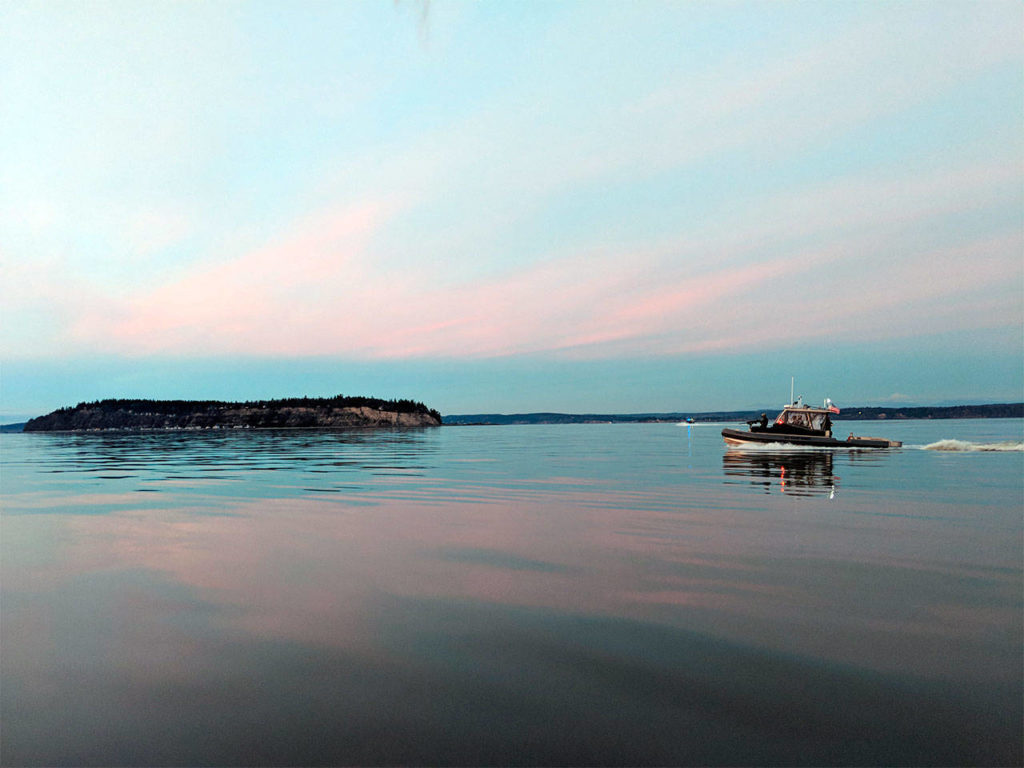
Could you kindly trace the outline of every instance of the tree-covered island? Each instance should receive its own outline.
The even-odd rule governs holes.
[[[273,400],[238,402],[182,400],[111,399],[80,403],[28,420],[23,431],[166,430],[187,430],[229,428],[343,428],[366,427],[418,427],[441,426],[441,414],[419,402],[403,399],[389,400],[367,397],[350,397],[340,395],[330,398],[290,398]]]

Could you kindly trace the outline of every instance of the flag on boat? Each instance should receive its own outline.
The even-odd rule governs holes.
[[[826,403],[828,411],[835,414],[840,414],[840,409],[834,405],[831,399],[826,399]]]

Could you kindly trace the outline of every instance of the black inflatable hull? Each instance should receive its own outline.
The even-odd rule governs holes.
[[[900,447],[903,443],[880,438],[851,436],[845,440],[840,440],[830,437],[811,435],[788,434],[771,432],[754,432],[725,428],[721,431],[725,442],[730,445],[766,445],[771,444],[794,445],[824,448],[889,448]]]

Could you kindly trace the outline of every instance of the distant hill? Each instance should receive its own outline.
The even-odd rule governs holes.
[[[583,414],[546,413],[445,415],[442,420],[445,425],[461,425],[482,424],[491,425],[516,424],[640,423],[679,422],[691,417],[695,422],[737,422],[753,420],[759,417],[761,411],[744,410],[692,413]],[[1024,418],[1024,403],[1006,404],[964,405],[929,407],[843,407],[841,413],[833,417],[833,421],[848,420],[994,418]]]
[[[24,426],[24,432],[161,429],[270,428],[410,427],[441,425],[441,415],[421,403],[409,400],[386,400],[364,397],[339,396],[331,398],[296,398],[261,401],[233,402],[213,401],[112,399],[82,403],[29,420]]]
[[[947,406],[896,407],[858,407],[844,408],[834,420],[853,419],[950,419],[973,418],[1024,418],[1024,403],[1006,404],[957,405]]]
[[[445,415],[442,422],[446,425],[468,425],[475,424],[498,425],[527,424],[566,424],[601,423],[679,422],[691,416],[690,414],[674,413],[610,414],[571,414],[547,412],[520,414],[487,414]]]

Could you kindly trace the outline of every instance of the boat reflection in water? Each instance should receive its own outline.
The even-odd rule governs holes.
[[[821,495],[833,496],[840,480],[834,473],[834,452],[809,450],[777,451],[733,448],[723,453],[723,469],[726,484],[741,484],[745,482],[760,487],[766,494],[775,492],[806,496]]]

